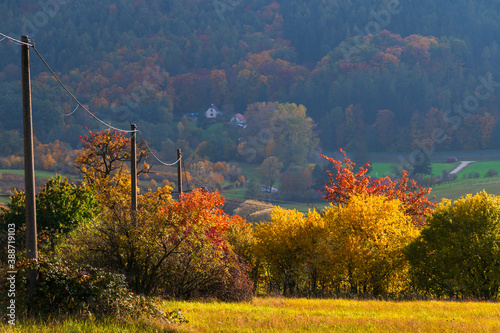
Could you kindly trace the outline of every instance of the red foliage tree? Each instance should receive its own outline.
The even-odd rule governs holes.
[[[229,216],[220,208],[224,202],[223,197],[217,192],[210,192],[200,189],[195,189],[191,192],[182,194],[178,202],[168,205],[162,210],[163,218],[171,223],[172,232],[170,236],[164,240],[164,245],[175,250],[170,257],[165,260],[164,267],[164,286],[166,295],[178,298],[188,298],[196,294],[203,297],[215,297],[222,300],[231,301],[238,301],[249,300],[252,295],[252,283],[249,277],[250,268],[244,262],[244,258],[240,258],[241,240],[250,236],[249,225],[239,216]]]
[[[415,225],[422,226],[425,222],[425,218],[433,209],[436,204],[430,201],[427,196],[430,192],[432,188],[425,188],[418,185],[415,180],[409,179],[407,171],[403,170],[403,176],[398,180],[393,180],[389,177],[385,177],[378,179],[374,179],[366,175],[370,166],[369,162],[362,167],[356,172],[354,170],[355,163],[346,157],[346,152],[341,149],[340,150],[344,157],[342,161],[338,160],[322,155],[322,157],[333,163],[333,167],[334,171],[327,171],[329,176],[329,184],[325,185],[323,200],[324,199],[331,202],[336,205],[347,203],[350,197],[355,194],[376,195],[386,196],[389,199],[399,199],[403,204],[405,209],[405,213],[411,216]]]

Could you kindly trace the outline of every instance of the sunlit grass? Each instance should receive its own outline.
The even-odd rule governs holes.
[[[489,332],[500,331],[500,306],[496,303],[463,303],[428,301],[399,302],[342,300],[319,300],[272,298],[255,298],[252,302],[235,304],[220,303],[174,302],[166,302],[169,308],[175,307],[182,308],[183,312],[190,322],[180,328],[180,332],[444,332]]]
[[[18,322],[15,330],[0,326],[0,331],[7,332],[143,332],[500,332],[500,304],[491,302],[412,301],[404,302],[368,300],[332,300],[288,299],[277,297],[254,298],[251,302],[241,303],[164,301],[164,309],[180,309],[189,323],[168,326],[155,322],[140,320],[121,322],[110,319],[99,321],[71,318],[60,320],[52,319],[40,323],[32,320]]]
[[[21,332],[54,333],[85,332],[119,333],[126,332],[134,333],[139,332],[149,333],[164,332],[178,332],[177,328],[180,325],[174,324],[170,325],[150,320],[132,320],[122,321],[109,318],[102,320],[95,320],[83,319],[80,317],[69,317],[60,319],[51,318],[44,320],[36,320],[32,319],[24,320],[22,319],[17,321],[15,326],[9,325],[0,325],[0,332]]]

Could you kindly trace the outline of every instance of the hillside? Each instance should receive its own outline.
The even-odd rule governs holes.
[[[194,131],[186,138],[178,132],[178,124],[185,113],[198,113],[214,102],[225,114],[244,113],[250,103],[275,101],[302,104],[315,122],[323,150],[333,150],[342,147],[356,152],[426,150],[430,140],[437,150],[500,149],[497,89],[500,78],[500,51],[496,40],[500,30],[500,1],[477,2],[472,0],[446,1],[303,1],[222,0],[152,1],[22,1],[7,0],[0,4],[0,32],[19,38],[21,34],[29,34],[47,61],[82,101],[101,118],[127,128],[133,121],[146,130],[153,147],[160,151],[182,144],[193,151],[204,141],[202,132]],[[77,107],[51,77],[39,59],[33,54],[32,63],[35,134],[43,144],[58,139],[76,148],[85,126],[96,128],[100,127],[81,110],[66,118]],[[19,47],[5,40],[0,43],[0,125],[3,140],[7,135],[15,141],[21,129]],[[11,148],[0,146],[0,155],[12,154]]]

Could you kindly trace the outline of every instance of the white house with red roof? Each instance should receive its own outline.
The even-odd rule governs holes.
[[[238,113],[238,114],[233,115],[231,119],[230,118],[230,123],[234,125],[234,126],[238,126],[243,128],[247,128],[246,120],[244,116]]]

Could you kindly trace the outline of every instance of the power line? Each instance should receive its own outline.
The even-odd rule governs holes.
[[[56,109],[58,112],[64,116],[70,116],[76,112],[79,106],[95,119],[105,126],[116,131],[124,133],[139,133],[144,143],[151,154],[159,163],[165,166],[173,166],[177,164],[182,158],[182,156],[176,161],[173,163],[166,163],[159,159],[153,151],[149,146],[143,136],[141,132],[137,130],[124,130],[113,126],[107,123],[100,119],[86,108],[69,90],[59,78],[51,68],[37,49],[31,40],[31,44],[20,41],[1,33],[0,35],[4,37],[1,41],[8,39],[18,44],[23,45],[31,46],[34,50],[40,59],[56,80],[72,99],[77,103],[77,107],[69,114],[63,113]]]
[[[56,112],[57,110],[61,115],[66,116],[70,116],[75,113],[80,106],[81,105],[77,105],[75,109],[71,112],[68,114],[65,113],[58,110],[60,109],[56,108]]]
[[[154,153],[147,143],[142,134],[138,129],[137,132],[139,134],[142,139],[148,150],[157,161],[161,164],[165,166],[173,166],[177,164],[181,160],[183,156],[181,155],[178,159],[178,160],[172,163],[166,163],[160,160]]]
[[[39,52],[35,46],[32,40],[29,41],[32,43],[26,43],[6,35],[0,32],[0,36],[5,37],[1,40],[8,39],[20,45],[31,46],[41,60],[57,81],[70,96],[78,105],[72,113],[68,114],[60,113],[65,116],[69,116],[73,114],[78,108],[78,106],[82,107],[87,113],[102,124],[109,128],[121,132],[126,133],[130,133],[134,132],[130,130],[125,130],[117,128],[103,121],[85,107],[69,90],[58,77],[45,60]]]
[[[2,40],[7,39],[17,44],[22,45],[30,46],[35,47],[31,39],[31,45],[30,43],[26,43],[20,40],[13,38],[2,33],[0,33],[0,37],[1,36],[5,37],[1,40],[0,41],[4,41]]]
[[[117,128],[107,123],[100,119],[86,108],[69,90],[62,82],[50,67],[38,51],[36,47],[33,45],[31,45],[38,56],[57,81],[76,103],[90,115],[102,124],[109,128],[119,132],[126,133],[132,133],[136,131],[129,130],[125,130]]]

